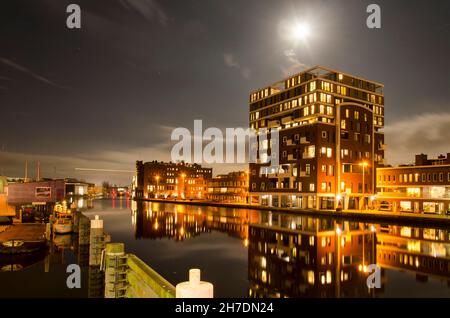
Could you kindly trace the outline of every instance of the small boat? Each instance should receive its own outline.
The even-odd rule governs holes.
[[[0,271],[4,272],[9,271],[19,271],[23,269],[23,266],[20,264],[9,264],[11,265],[6,265],[2,267],[1,267]]]
[[[71,216],[67,214],[59,214],[53,225],[53,229],[54,233],[59,234],[67,234],[72,232],[73,230],[73,224]]]
[[[24,241],[22,240],[10,240],[2,243],[3,247],[8,248],[16,248],[20,247],[24,245]]]
[[[0,244],[0,254],[14,254],[33,253],[42,250],[45,246],[45,240],[35,241],[25,241],[21,239],[11,239]]]

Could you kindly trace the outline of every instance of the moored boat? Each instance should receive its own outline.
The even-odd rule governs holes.
[[[53,227],[54,233],[59,234],[67,234],[72,232],[73,230],[73,224],[71,218],[66,216],[60,216],[55,220],[55,224],[54,222]]]

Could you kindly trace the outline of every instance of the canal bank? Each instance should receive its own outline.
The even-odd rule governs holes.
[[[338,212],[334,210],[314,210],[273,207],[245,204],[212,202],[193,200],[172,200],[148,198],[150,199],[134,199],[137,201],[143,201],[175,204],[212,207],[236,208],[241,209],[248,209],[262,211],[273,211],[303,215],[323,217],[331,217],[337,220],[351,220],[363,222],[384,222],[402,225],[427,225],[440,228],[448,228],[450,225],[450,216],[443,215],[421,214],[406,213],[400,212],[368,211],[357,211],[347,210]]]

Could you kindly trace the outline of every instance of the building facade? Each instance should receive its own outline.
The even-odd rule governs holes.
[[[377,168],[377,184],[378,192],[376,198],[377,205],[380,210],[421,213],[422,212],[440,214],[450,213],[450,152],[445,156],[442,155],[435,159],[430,159],[424,154],[416,155],[414,165],[393,167]]]
[[[220,175],[213,178],[208,182],[208,191],[206,196],[209,201],[217,202],[234,203],[248,203],[248,171],[238,171],[236,172],[232,172],[228,174]]]
[[[8,178],[5,176],[0,176],[0,216],[6,216],[11,217],[15,215],[15,211],[14,207],[8,204]]]
[[[136,175],[133,181],[133,194],[135,198],[154,198],[177,199],[204,199],[207,191],[207,183],[212,177],[212,168],[205,168],[198,164],[176,163],[168,162],[170,163],[154,161],[144,163],[141,161],[137,161],[136,166]]]
[[[274,169],[260,162],[250,164],[250,193],[253,203],[270,206],[312,209],[360,209],[367,206],[375,189],[375,168],[384,164],[384,106],[383,85],[379,83],[323,67],[317,66],[250,94],[250,127],[258,131],[262,129],[279,129],[279,167]],[[252,147],[271,153],[270,142],[258,139]]]

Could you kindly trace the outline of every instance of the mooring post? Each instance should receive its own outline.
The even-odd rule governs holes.
[[[176,289],[176,298],[213,298],[213,285],[208,282],[201,281],[201,273],[200,269],[189,269],[189,281],[177,284]]]
[[[47,242],[47,244],[49,244],[51,239],[51,225],[50,223],[46,223],[46,230],[45,235]]]
[[[89,266],[99,266],[100,264],[102,251],[105,247],[105,237],[103,229],[103,220],[99,219],[99,215],[96,215],[94,220],[89,221],[91,222],[90,231],[90,237],[89,260]]]
[[[77,211],[73,211],[72,213],[73,231],[74,233],[78,233],[79,231],[79,220],[81,213],[82,212]]]
[[[90,222],[89,218],[83,215],[81,215],[79,219],[79,224],[78,228],[79,232],[79,245],[89,245],[90,233]]]
[[[106,246],[104,259],[105,265],[105,298],[118,298],[125,297],[127,284],[126,281],[127,269],[127,265],[125,253],[125,247],[123,243],[107,243]]]

